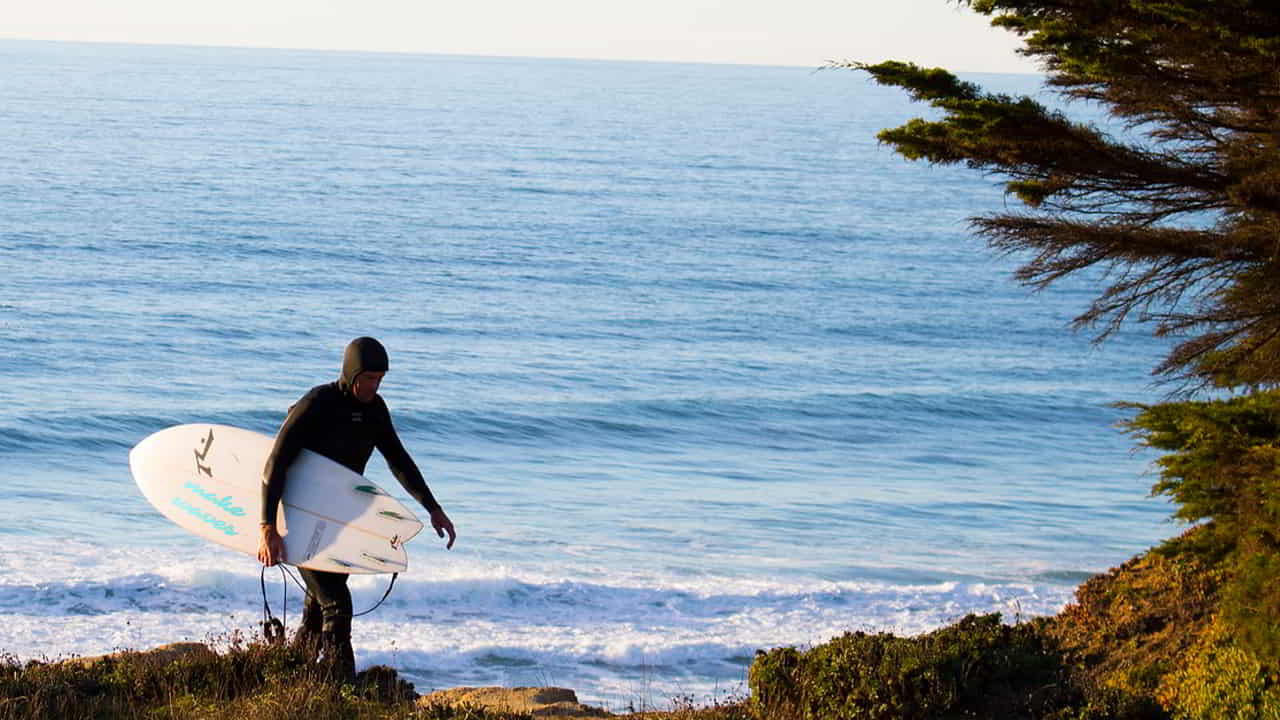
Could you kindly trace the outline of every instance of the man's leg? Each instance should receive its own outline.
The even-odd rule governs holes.
[[[351,640],[352,600],[347,584],[348,575],[299,568],[300,572],[307,586],[310,597],[318,604],[322,618],[321,631],[321,648],[324,661],[330,664],[341,679],[348,680],[354,677],[354,657]]]
[[[315,662],[319,656],[323,626],[323,612],[319,602],[308,590],[308,594],[304,601],[301,623],[292,640],[291,645],[302,653],[306,662]]]

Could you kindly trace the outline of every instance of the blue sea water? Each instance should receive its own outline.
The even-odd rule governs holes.
[[[876,132],[928,111],[854,73],[793,68],[44,43],[0,41],[0,466],[5,470],[0,565],[0,650],[28,659],[204,639],[251,627],[261,614],[258,564],[185,534],[146,503],[129,477],[127,450],[147,434],[174,424],[209,420],[273,433],[288,406],[310,386],[335,378],[345,342],[367,333],[389,346],[393,368],[382,388],[403,438],[461,533],[452,552],[427,532],[409,545],[410,567],[383,608],[355,622],[358,664],[392,663],[423,690],[467,684],[560,684],[613,709],[740,693],[755,649],[817,643],[848,630],[926,631],[970,612],[1004,612],[1008,618],[1057,612],[1080,581],[1175,533],[1165,502],[1148,498],[1150,458],[1113,425],[1126,416],[1112,402],[1158,400],[1147,373],[1168,348],[1135,331],[1097,347],[1065,327],[1096,289],[1086,278],[1033,295],[1009,277],[1019,258],[994,256],[969,230],[966,218],[1012,206],[992,180],[966,170],[909,164],[875,141]],[[1038,93],[1036,76],[970,77],[1004,91]],[[386,578],[354,578],[357,611],[381,597]],[[376,457],[368,475],[407,499]],[[291,585],[270,574],[272,604]],[[296,622],[300,596],[291,588],[288,622]]]

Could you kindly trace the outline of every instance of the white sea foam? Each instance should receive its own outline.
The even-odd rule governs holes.
[[[755,650],[784,645],[810,646],[853,629],[918,634],[974,611],[1031,615],[1055,612],[1070,596],[1064,587],[1017,583],[894,585],[881,582],[783,581],[757,578],[638,578],[629,573],[578,581],[548,568],[521,570],[448,558],[427,571],[401,576],[390,598],[372,614],[356,620],[354,637],[359,665],[391,664],[426,688],[463,684],[527,684],[553,680],[577,686],[583,697],[620,705],[640,680],[657,695],[706,694],[739,683]],[[0,595],[7,621],[0,628],[0,649],[24,659],[93,654],[187,640],[225,642],[237,631],[252,634],[263,613],[259,569],[250,559],[216,550],[193,559],[185,548],[106,548],[88,544],[35,541],[27,562],[6,557]],[[356,576],[351,581],[357,612],[375,604],[386,588],[388,576]],[[282,612],[280,575],[267,571],[267,598],[277,615]],[[287,581],[288,624],[296,623],[303,596],[291,580]]]

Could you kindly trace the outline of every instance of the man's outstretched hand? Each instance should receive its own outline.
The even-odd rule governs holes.
[[[444,538],[447,532],[448,540],[446,549],[451,549],[456,539],[456,532],[451,521],[442,509],[438,509],[430,512],[431,525],[439,537]]]

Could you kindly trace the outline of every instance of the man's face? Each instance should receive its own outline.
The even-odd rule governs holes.
[[[358,374],[352,385],[352,393],[357,400],[363,403],[369,403],[374,399],[384,376],[386,372],[370,371],[366,371]]]

